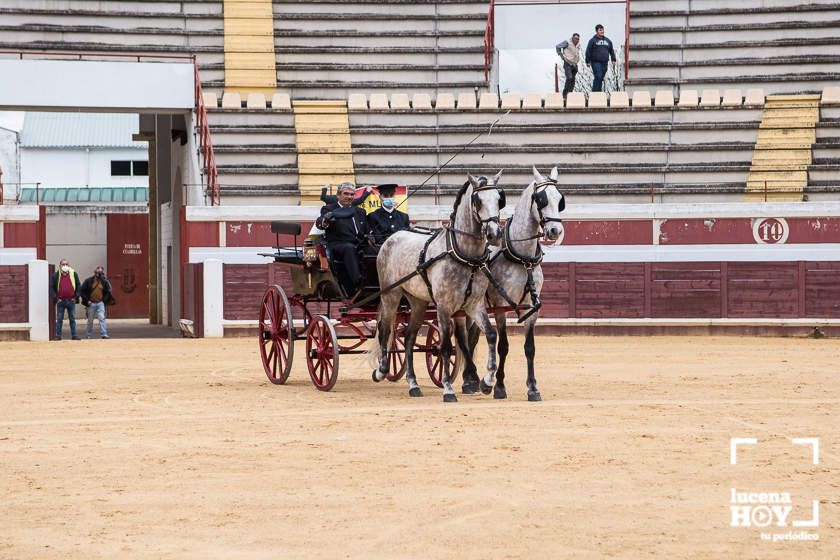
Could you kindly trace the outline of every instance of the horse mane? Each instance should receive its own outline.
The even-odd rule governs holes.
[[[450,215],[450,223],[454,224],[456,213],[459,206],[466,191],[471,185],[469,178],[462,186],[459,190],[456,196],[454,203],[452,212]],[[483,183],[485,186],[488,182],[488,178],[481,176],[476,178],[480,187]]]

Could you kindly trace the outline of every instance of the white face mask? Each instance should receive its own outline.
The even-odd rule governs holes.
[[[67,265],[62,265],[61,267],[61,271],[67,273],[65,272],[69,272],[69,268],[71,268]]]

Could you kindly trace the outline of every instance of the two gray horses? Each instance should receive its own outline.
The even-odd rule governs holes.
[[[513,304],[519,313],[530,313],[525,321],[525,351],[528,362],[528,400],[540,400],[534,373],[534,328],[538,313],[537,301],[542,285],[540,237],[555,241],[561,233],[560,218],[565,202],[557,187],[557,168],[546,179],[534,168],[534,180],[524,189],[508,222],[503,241],[499,220],[500,210],[505,206],[505,193],[497,188],[501,172],[489,179],[470,177],[457,194],[449,224],[431,236],[409,231],[399,232],[389,237],[380,250],[377,261],[380,286],[390,286],[416,271],[420,273],[382,293],[377,331],[378,343],[373,353],[379,364],[372,374],[375,382],[387,376],[389,366],[388,353],[397,310],[403,297],[409,302],[411,313],[405,332],[405,342],[409,396],[422,396],[413,368],[413,347],[428,305],[435,304],[441,338],[444,402],[457,402],[451,380],[456,372],[450,372],[450,358],[454,350],[452,345],[453,315],[462,310],[465,315],[454,320],[455,332],[460,350],[468,360],[462,391],[468,393],[494,391],[495,398],[505,398],[504,361],[508,351],[504,310],[495,311],[496,327],[490,321],[486,304],[498,308]],[[488,349],[487,374],[480,381],[471,358],[480,331],[485,335]],[[497,327],[501,335],[499,350],[501,361],[497,370]],[[500,247],[489,247],[501,241]]]

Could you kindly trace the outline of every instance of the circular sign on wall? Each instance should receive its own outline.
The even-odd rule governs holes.
[[[787,221],[783,218],[762,218],[753,220],[753,235],[756,243],[763,244],[782,244],[786,243],[789,233],[789,227]]]

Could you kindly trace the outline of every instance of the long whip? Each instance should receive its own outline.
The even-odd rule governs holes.
[[[484,135],[484,131],[482,131],[466,144],[464,144],[460,150],[449,158],[445,163],[440,166],[420,184],[416,186],[408,192],[406,196],[395,208],[399,208],[403,204],[422,187],[426,185],[430,179],[431,179],[435,176],[458,156],[465,152],[469,146],[473,144],[477,139]],[[511,112],[510,108],[508,111],[501,115],[492,123],[490,125],[487,132],[488,138],[492,133],[493,127]]]

